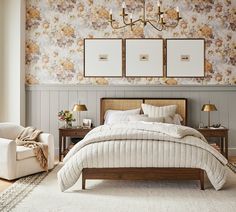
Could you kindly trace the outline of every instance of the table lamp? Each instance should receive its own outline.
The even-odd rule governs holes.
[[[217,111],[217,109],[215,105],[214,104],[210,104],[210,101],[209,104],[205,104],[203,105],[201,110],[205,112],[208,112],[208,128],[210,128],[210,112],[215,111]]]
[[[80,120],[80,112],[83,111],[87,111],[87,109],[86,105],[82,104],[75,104],[73,108],[73,111],[77,112],[77,127],[80,128],[81,128],[81,126],[79,122]],[[78,118],[78,114],[79,112],[79,116]]]

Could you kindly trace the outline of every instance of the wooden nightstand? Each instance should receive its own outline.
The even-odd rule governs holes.
[[[228,160],[228,129],[226,128],[218,128],[214,129],[204,128],[197,128],[198,131],[203,134],[204,137],[207,138],[213,137],[220,138],[220,146],[221,152]]]
[[[66,137],[74,138],[78,138],[83,139],[87,133],[93,129],[94,128],[87,129],[83,128],[79,128],[75,127],[69,128],[62,127],[60,128],[59,129],[59,161],[62,161],[62,156],[65,156],[66,154]],[[63,149],[62,151],[62,147],[63,145]]]

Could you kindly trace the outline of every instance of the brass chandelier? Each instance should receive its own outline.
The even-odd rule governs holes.
[[[112,28],[115,29],[121,29],[126,27],[130,27],[131,31],[133,30],[133,26],[138,23],[142,23],[144,27],[148,24],[149,24],[155,29],[159,31],[162,31],[163,29],[170,28],[175,28],[178,24],[180,19],[181,19],[178,6],[177,8],[176,6],[176,18],[173,23],[168,23],[165,17],[164,18],[165,12],[161,10],[161,5],[159,0],[157,2],[157,8],[156,17],[152,19],[150,19],[146,18],[146,4],[145,0],[142,0],[143,6],[143,15],[139,18],[135,20],[133,20],[133,14],[131,13],[128,15],[126,12],[126,6],[125,1],[123,1],[122,6],[122,11],[120,16],[122,16],[123,23],[124,24],[120,25],[113,24],[117,21],[113,19],[113,16],[112,9],[110,9],[109,21]]]

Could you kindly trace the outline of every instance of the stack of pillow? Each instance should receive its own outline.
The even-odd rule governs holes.
[[[163,123],[167,123],[181,125],[182,120],[183,121],[182,117],[178,114],[176,113],[177,109],[177,105],[173,105],[163,106],[160,107],[147,104],[142,104],[142,109],[144,114],[148,116],[150,118],[161,118],[163,119]]]
[[[139,114],[141,113],[141,108],[130,110],[120,111],[122,110],[110,110],[106,111],[104,124],[110,124],[123,122],[132,121],[158,122],[167,123],[168,123],[180,125],[183,120],[181,116],[177,113],[176,115],[177,105],[162,106],[160,107],[147,104],[142,104],[142,108],[143,114]]]

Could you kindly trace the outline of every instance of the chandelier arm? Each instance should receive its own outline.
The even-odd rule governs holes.
[[[166,24],[165,25],[165,26],[171,28],[176,28],[174,27],[178,26],[179,22],[178,20],[175,24],[168,24],[170,25]]]
[[[125,16],[122,16],[123,18],[122,17],[124,25],[128,26],[130,24],[125,21]]]
[[[146,21],[154,28],[159,31],[162,31],[163,29],[163,25],[161,25],[162,27],[160,29],[156,27],[158,26],[155,26],[150,20]],[[160,24],[159,23],[159,25],[160,25]]]
[[[132,22],[134,24],[140,21],[142,22],[142,19],[138,19]]]
[[[114,27],[112,23],[111,22],[111,27],[114,29],[121,29],[127,27],[127,25],[125,25]]]
[[[131,25],[131,22],[129,23],[126,22],[124,17],[123,16],[123,21],[124,25],[129,26]],[[132,25],[133,25],[138,22],[140,21],[143,22],[143,20],[139,18],[140,19],[138,19],[134,21],[132,21]]]
[[[176,28],[174,27],[178,26],[179,22],[178,20],[175,24],[169,24],[169,26],[166,22],[165,25],[165,27]],[[152,19],[148,20],[148,22],[155,22],[155,23],[160,25],[160,22]]]
[[[156,24],[160,24],[160,20],[148,19],[148,21],[155,22]]]

